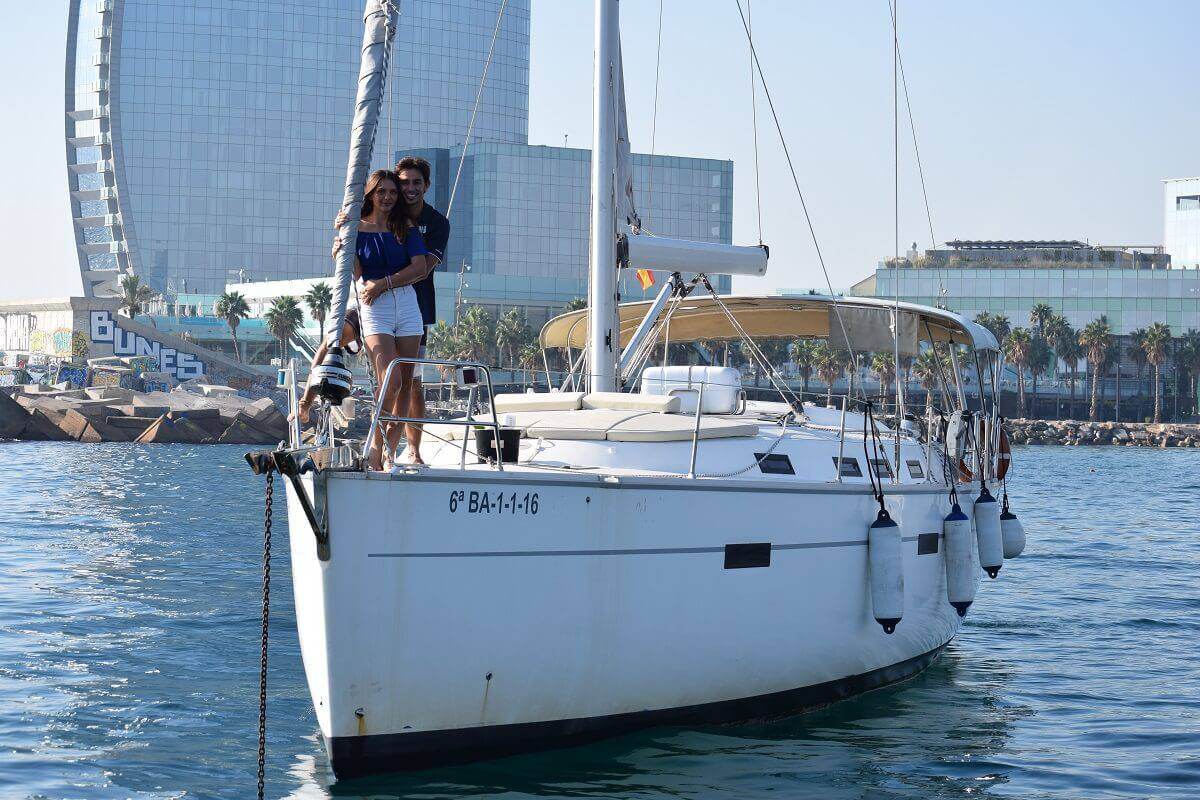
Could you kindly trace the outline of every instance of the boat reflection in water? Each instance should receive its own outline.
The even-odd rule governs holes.
[[[687,729],[659,728],[579,747],[423,772],[342,780],[337,784],[315,736],[308,739],[309,748],[297,756],[289,775],[299,784],[287,797],[292,800],[420,798],[497,797],[670,797],[753,796],[758,792],[779,793],[784,786],[819,787],[821,798],[857,798],[877,796],[956,797],[1004,785],[1015,767],[1006,760],[1014,723],[1033,712],[1021,706],[1002,707],[1014,671],[1003,658],[973,651],[964,655],[954,642],[929,669],[904,684],[872,692],[807,715],[775,721]]]

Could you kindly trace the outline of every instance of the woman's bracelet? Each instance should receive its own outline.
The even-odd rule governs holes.
[[[389,274],[387,277],[386,275],[386,283],[388,290],[392,290],[391,277]]]

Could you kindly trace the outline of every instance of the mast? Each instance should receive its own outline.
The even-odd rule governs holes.
[[[619,13],[617,0],[596,0],[593,99],[593,143],[591,161],[591,205],[588,301],[588,387],[590,391],[616,391],[616,355],[618,347],[616,296],[616,245],[615,192],[616,116],[615,89],[618,60]]]
[[[333,301],[326,335],[331,348],[338,348],[353,274],[355,246],[365,185],[370,169],[375,138],[394,37],[398,21],[398,5],[390,0],[366,0],[364,11],[364,31],[361,62],[351,135],[343,208],[348,220],[340,229],[341,246],[335,262]]]

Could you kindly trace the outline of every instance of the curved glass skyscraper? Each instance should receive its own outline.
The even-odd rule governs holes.
[[[247,0],[70,0],[67,52],[66,121],[67,159],[76,236],[85,294],[113,294],[117,272],[132,270],[159,291],[216,293],[229,282],[314,276],[329,272],[330,223],[341,199],[362,29],[362,0],[291,0],[287,3],[258,3]],[[452,147],[462,141],[495,23],[500,0],[444,0],[403,4],[383,122],[376,143],[378,166],[390,165],[395,150]],[[529,0],[509,0],[475,127],[476,142],[527,143],[529,43]]]

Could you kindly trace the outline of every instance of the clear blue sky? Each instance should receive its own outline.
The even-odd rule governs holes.
[[[949,0],[900,0],[900,35],[938,242],[954,238],[1084,238],[1103,243],[1158,244],[1162,237],[1162,177],[1200,175],[1200,84],[1195,63],[1200,4],[1189,0],[1116,3],[1073,0],[966,3]],[[890,30],[886,0],[839,3],[751,0],[756,40],[835,286],[841,289],[869,273],[893,248]],[[9,111],[0,132],[0,171],[7,189],[0,198],[0,225],[6,249],[2,298],[63,295],[80,290],[66,195],[62,115],[66,2],[28,4],[0,33],[0,107]],[[756,242],[748,51],[733,0],[665,0],[657,143],[659,153],[725,158],[735,161],[734,241]],[[530,138],[536,144],[590,144],[591,3],[584,0],[533,0]],[[764,238],[772,247],[771,271],[766,281],[737,280],[735,290],[747,292],[824,284],[761,92],[759,126]],[[650,150],[658,0],[625,0],[622,5],[629,113],[635,149]],[[906,122],[901,123],[901,243],[928,246],[929,237]]]

